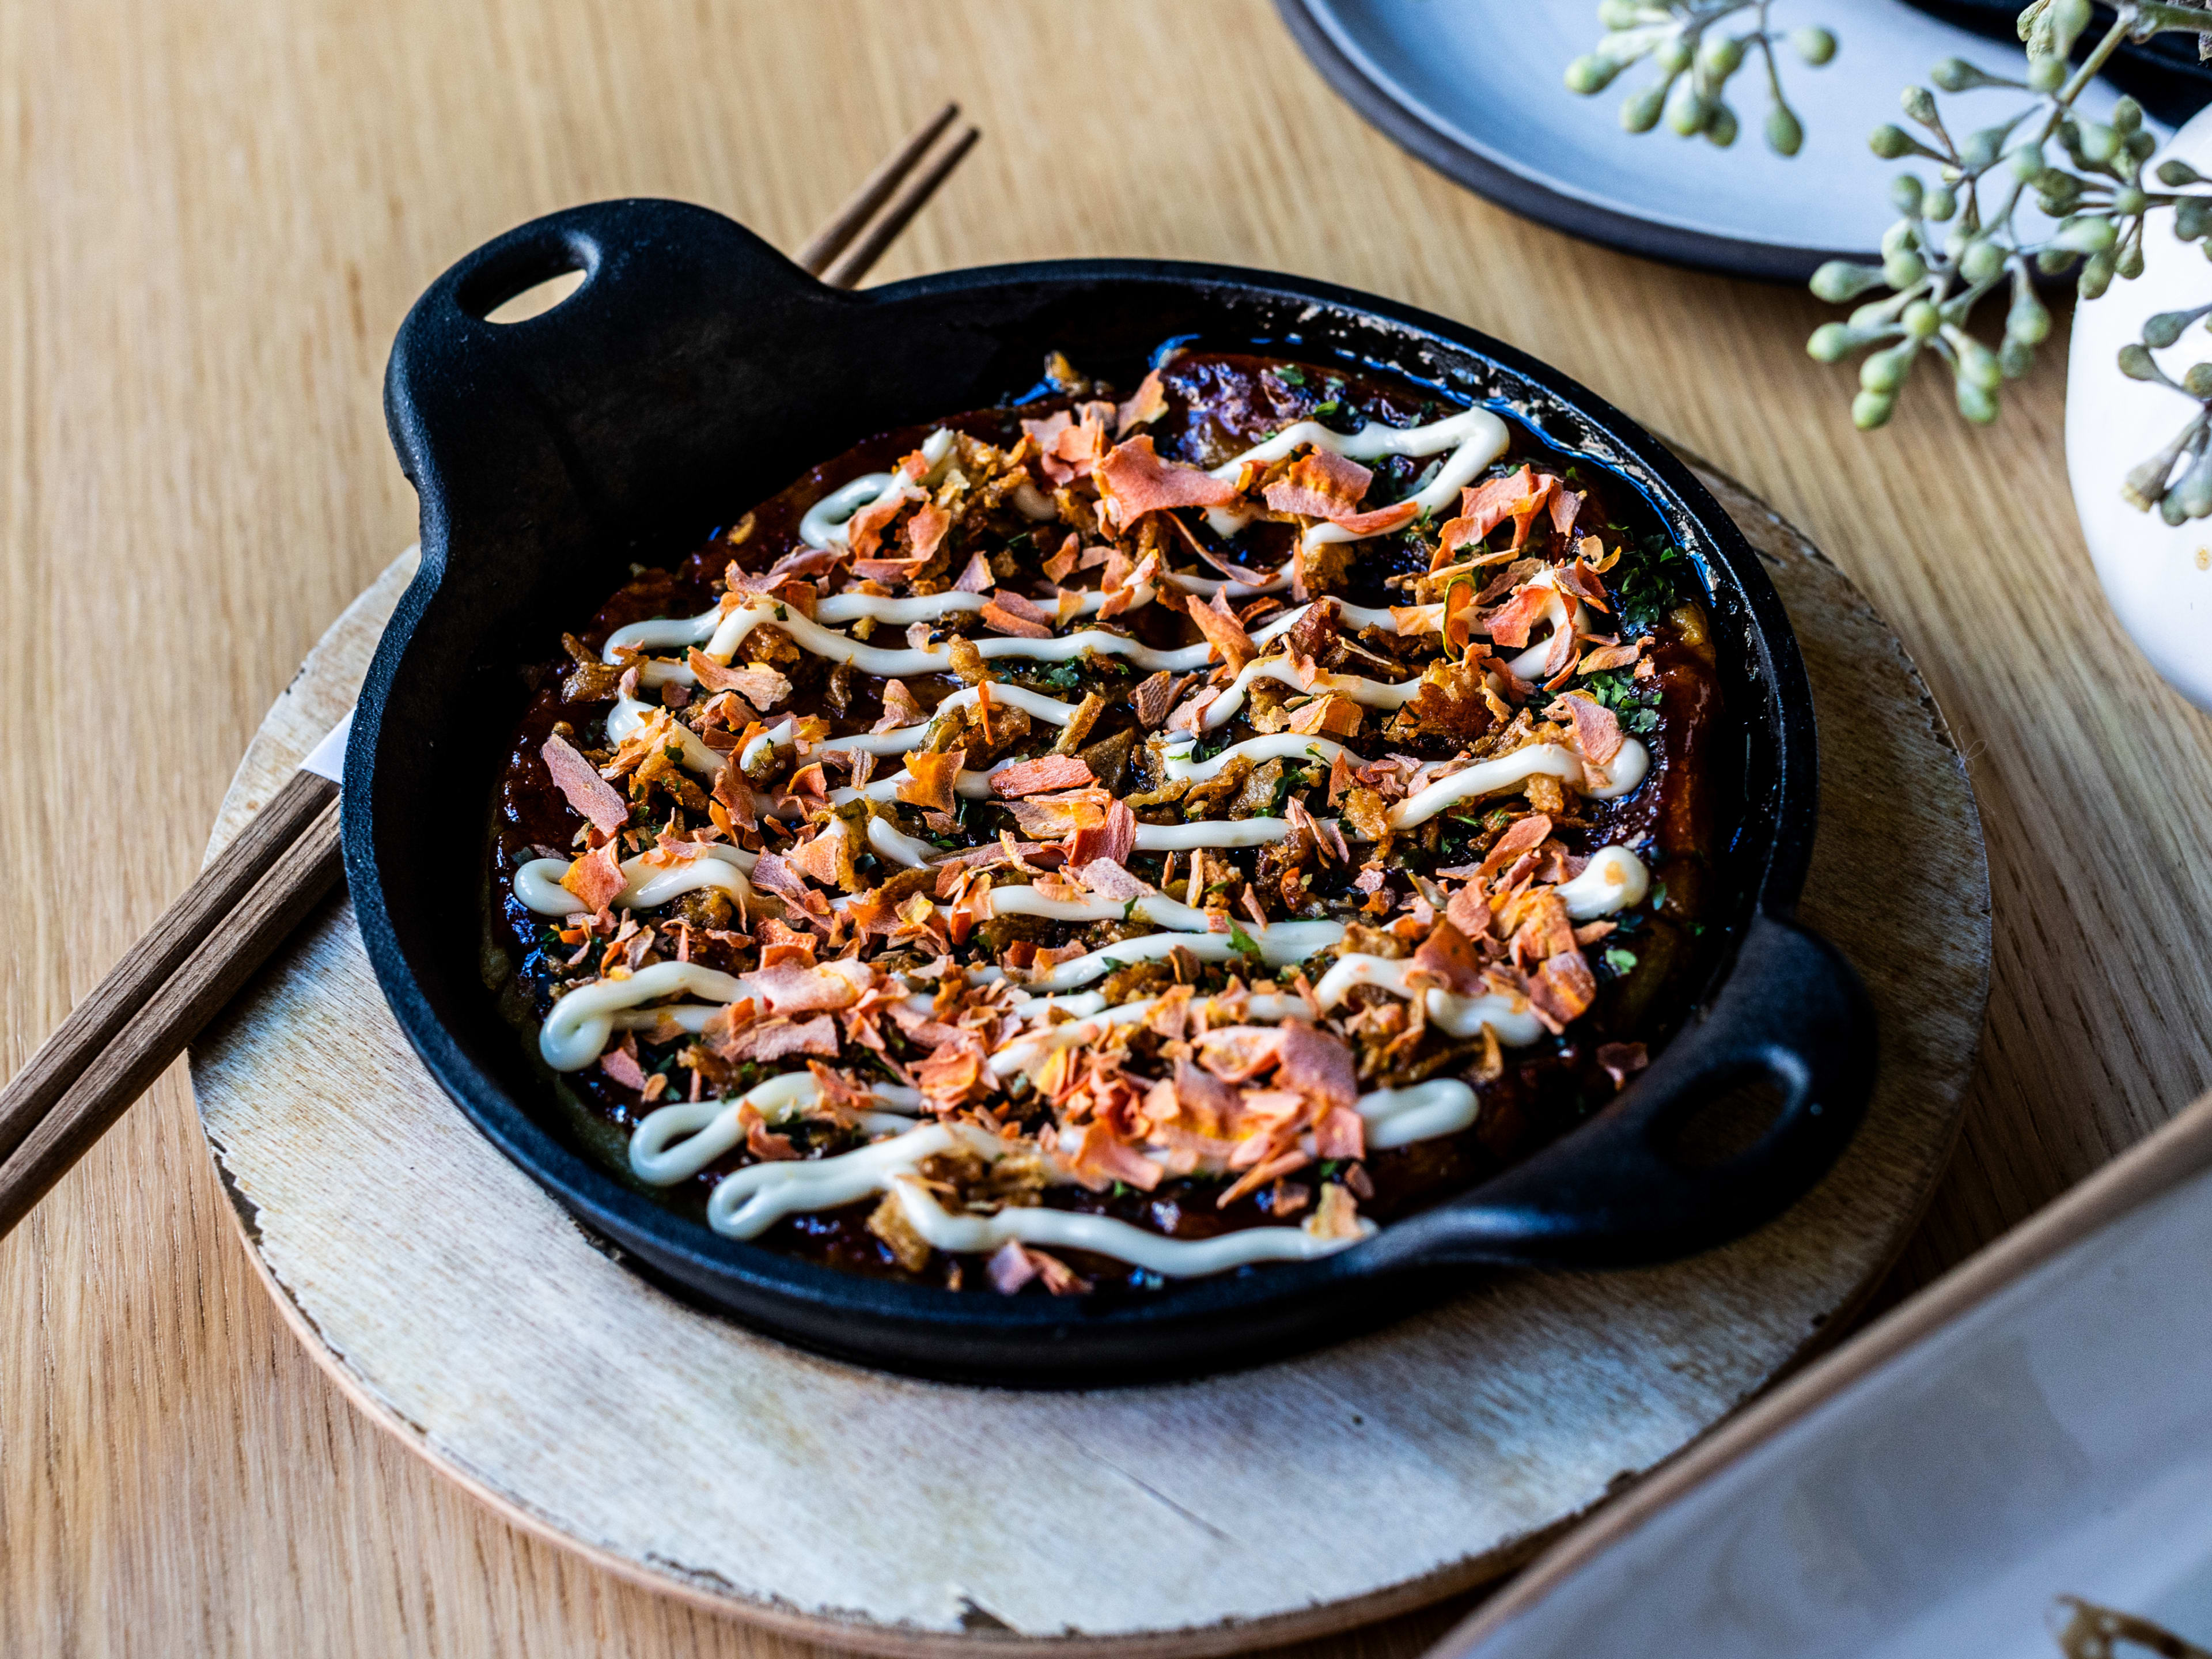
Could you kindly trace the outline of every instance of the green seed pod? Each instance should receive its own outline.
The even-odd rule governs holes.
[[[2124,142],[2129,156],[2138,164],[2148,161],[2158,148],[2156,137],[2145,128],[2128,135]]]
[[[1993,392],[2001,385],[2002,375],[1996,355],[1980,342],[1960,333],[1953,339],[1954,348],[1958,355],[1958,374],[1964,380],[1984,390]]]
[[[2108,164],[2120,153],[2122,136],[2112,127],[2101,123],[2085,122],[2081,124],[2079,146],[2081,153],[2089,161],[2100,165]]]
[[[1613,58],[1595,52],[1576,58],[1565,70],[1565,83],[1571,91],[1586,95],[1600,93],[1616,78],[1625,66]]]
[[[1915,85],[1905,88],[1900,97],[1901,108],[1909,118],[1923,125],[1932,125],[1937,118],[1937,105],[1934,95],[1924,87]]]
[[[1968,282],[1977,286],[1995,281],[2003,270],[2006,258],[2005,249],[1992,240],[1984,237],[1970,242],[1960,258],[1960,269]]]
[[[1790,44],[1805,64],[1815,67],[1823,66],[1832,61],[1837,51],[1837,36],[1826,27],[1807,27],[1793,30],[1789,37]]]
[[[1678,32],[1662,41],[1651,53],[1653,63],[1663,72],[1670,76],[1678,75],[1690,67],[1692,58],[1692,47],[1683,33]]]
[[[2177,159],[2169,159],[2160,164],[2157,171],[2159,182],[2170,188],[2179,188],[2205,181],[2193,167]]]
[[[2033,368],[2034,354],[2033,346],[2024,341],[2008,336],[1999,349],[1998,357],[2003,377],[2009,380],[2016,380],[2025,377]]]
[[[2136,185],[2126,184],[2115,191],[2112,199],[2112,211],[2122,218],[2139,217],[2149,209],[2150,202],[2148,193]]]
[[[1764,124],[1765,137],[1771,149],[1784,157],[1795,157],[1802,149],[1804,138],[1804,130],[1802,123],[1792,110],[1784,105],[1778,104],[1770,109]]]
[[[1897,175],[1891,182],[1889,193],[1893,204],[1899,213],[1909,217],[1917,215],[1921,210],[1925,192],[1923,182],[1917,175],[1908,173]]]
[[[1689,137],[1702,131],[1711,113],[1711,103],[1697,88],[1693,80],[1686,76],[1677,80],[1666,98],[1665,118],[1669,129],[1680,136]]]
[[[2046,247],[2036,253],[2036,264],[2039,270],[2047,275],[2056,275],[2067,270],[2078,256],[2063,248]]]
[[[2051,46],[2056,55],[2062,58],[2070,55],[2075,41],[2094,19],[2089,0],[2055,0],[2048,14],[2051,32]]]
[[[2081,180],[2061,168],[2047,167],[2029,181],[2046,202],[2070,203],[2082,193],[2084,186]]]
[[[1884,394],[1893,394],[1901,384],[1920,348],[1918,341],[1908,338],[1894,346],[1869,356],[1861,364],[1860,377],[1863,388],[1867,391]]]
[[[2121,348],[2118,355],[2118,367],[2127,378],[2140,381],[2149,381],[2158,379],[2159,371],[2148,349],[2138,342],[2130,342]]]
[[[1899,127],[1893,124],[1886,124],[1875,130],[1869,139],[1870,147],[1876,155],[1884,159],[1895,159],[1912,152],[1915,148],[1914,141]]]
[[[2117,228],[2110,219],[2100,215],[2090,214],[2067,220],[2061,224],[2052,239],[2056,246],[2078,252],[2094,255],[2103,253],[2112,248],[2117,240]]]
[[[1863,391],[1854,398],[1851,410],[1854,425],[1862,431],[1875,429],[1887,423],[1893,410],[1894,398],[1889,394]]]
[[[1923,211],[1925,216],[1938,222],[1948,222],[1957,211],[1957,198],[1949,185],[1940,184],[1926,193]]]
[[[2112,255],[2108,252],[2094,255],[2086,261],[2077,281],[2077,291],[2082,299],[2093,301],[2101,297],[2108,289],[2116,272],[2116,262]]]
[[[2153,349],[2163,349],[2174,344],[2194,319],[2195,313],[2188,312],[2168,312],[2154,315],[2142,325],[2142,335],[2143,342]]]
[[[1745,48],[1741,40],[1724,35],[1716,34],[1707,39],[1700,49],[1698,58],[1705,72],[1714,82],[1723,82],[1734,75],[1744,62]]]
[[[1986,426],[1995,422],[1999,411],[1998,401],[1993,388],[1977,384],[1961,374],[1955,382],[1956,403],[1960,414],[1972,423]]]
[[[2172,222],[2175,234],[2184,240],[2194,240],[2212,232],[2212,198],[2190,196],[2176,204]]]
[[[1987,83],[1989,77],[1973,65],[1955,56],[1940,61],[1931,68],[1930,77],[1942,91],[1955,93],[1976,88]]]
[[[2200,459],[2191,466],[2171,499],[2177,499],[2184,519],[2200,519],[2212,513],[2212,452]]]
[[[2184,390],[2192,397],[2203,400],[2212,400],[2212,363],[2199,363],[2188,370],[2182,380]]]
[[[2111,124],[2116,131],[2124,136],[2131,134],[2142,127],[2143,112],[2140,104],[2131,97],[2123,95],[2116,103],[2111,116]]]
[[[1924,340],[1936,334],[1942,325],[1941,313],[1936,305],[1924,299],[1916,301],[1907,306],[1899,319],[1910,337]]]
[[[1857,344],[1857,336],[1844,324],[1832,321],[1820,326],[1808,340],[1807,354],[1818,362],[1831,364],[1839,362]]]
[[[1732,146],[1739,135],[1738,121],[1734,112],[1725,102],[1717,99],[1711,101],[1711,108],[1702,135],[1710,142],[1717,147],[1725,149]]]
[[[1613,30],[1624,30],[1634,27],[1644,22],[1642,0],[1601,0],[1598,9],[1598,16],[1601,26]]]
[[[2016,340],[2028,347],[2040,344],[2049,337],[2052,325],[2051,315],[2034,291],[2033,285],[2023,282],[2016,283],[2014,295],[2007,316],[2006,332],[2008,340]]]
[[[2038,93],[2047,94],[2056,91],[2063,84],[2069,72],[2069,65],[2061,58],[2045,58],[2038,59],[2031,64],[2027,78],[2030,88]]]
[[[2118,251],[2115,264],[2116,274],[2122,279],[2131,281],[2140,276],[2144,268],[2144,255],[2139,243],[2129,243]]]
[[[1991,127],[1978,131],[1971,135],[1960,149],[1960,161],[1968,173],[1978,174],[1992,166],[2002,153],[2003,142],[2009,135],[2003,128]]]
[[[1632,133],[1644,133],[1651,131],[1657,125],[1665,106],[1665,87],[1654,85],[1642,88],[1632,94],[1621,106],[1620,118],[1623,128]]]
[[[1907,250],[1902,250],[1885,261],[1883,270],[1884,278],[1893,289],[1902,291],[1912,288],[1923,280],[1927,274],[1926,262],[1918,253]]]
[[[2015,178],[2032,184],[2046,168],[2040,143],[2022,143],[2009,152],[2007,161]]]
[[[2178,491],[2168,491],[2159,498],[2158,506],[2161,519],[2169,527],[2178,527],[2187,520]]]
[[[1879,269],[1841,259],[1825,262],[1816,271],[1808,284],[1815,297],[1830,303],[1844,303],[1881,284],[1883,272]]]

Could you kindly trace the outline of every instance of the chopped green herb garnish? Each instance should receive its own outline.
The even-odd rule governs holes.
[[[1617,714],[1624,730],[1643,736],[1658,729],[1659,720],[1656,707],[1660,694],[1656,685],[1634,680],[1628,670],[1615,669],[1585,676],[1582,685],[1595,701]]]
[[[1651,631],[1668,612],[1695,592],[1698,585],[1693,565],[1687,554],[1663,533],[1652,533],[1638,543],[1623,544],[1620,561],[1610,575],[1625,639]]]

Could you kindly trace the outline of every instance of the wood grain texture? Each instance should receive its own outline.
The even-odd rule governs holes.
[[[1842,1324],[1902,1245],[1955,1135],[1989,981],[1988,889],[1977,815],[1956,750],[1900,646],[1846,581],[1790,527],[1727,479],[1712,478],[1765,558],[1803,641],[1832,781],[1802,914],[1862,965],[1882,1028],[1886,1063],[1865,1127],[1832,1176],[1782,1221],[1729,1248],[1662,1269],[1613,1275],[1474,1275],[1460,1299],[1362,1340],[1255,1372],[1084,1396],[925,1385],[812,1358],[665,1298],[617,1267],[467,1125],[410,1054],[373,983],[349,909],[333,907],[194,1049],[194,1093],[255,1261],[302,1339],[349,1395],[410,1448],[508,1516],[624,1575],[776,1630],[890,1654],[1088,1652],[1182,1659],[1318,1637],[1489,1582],[1569,1522],[1710,1427]],[[350,702],[380,628],[416,563],[410,552],[349,608],[274,707],[233,781],[210,856]],[[1860,878],[1903,834],[1923,853],[1875,893]],[[1951,927],[1910,954],[1887,948],[1921,915],[1942,911]]]
[[[52,1106],[0,1164],[0,1237],[10,1231],[258,973],[340,879],[341,864],[338,793],[325,781],[297,774],[276,787],[271,811],[284,811],[302,796],[322,803],[288,844],[276,844],[258,879],[244,886],[228,915],[215,916],[206,934],[164,981],[148,988],[131,1017],[94,1050]],[[129,994],[130,984],[115,990],[104,981],[88,1002]]]
[[[899,135],[951,96],[988,136],[879,274],[1013,258],[1122,253],[1272,265],[1358,285],[1460,318],[1547,358],[1747,482],[1811,534],[1897,627],[1969,756],[1988,836],[1996,925],[1996,984],[1960,1149],[1901,1272],[1920,1283],[2074,1182],[2212,1083],[2212,725],[2151,678],[2098,599],[2060,469],[2061,339],[1991,433],[1962,428],[1936,386],[1917,387],[1881,434],[1850,430],[1847,376],[1805,362],[1798,346],[1827,310],[1800,295],[1667,270],[1579,245],[1467,198],[1370,132],[1305,68],[1262,0],[1049,7],[1018,0],[484,0],[464,7],[419,0],[78,0],[0,9],[0,862],[18,921],[0,966],[0,1064],[12,1073],[187,883],[234,763],[307,647],[414,532],[415,505],[384,440],[379,381],[392,332],[421,287],[468,248],[537,212],[603,196],[659,192],[710,204],[793,246]],[[0,1249],[0,1650],[85,1653],[755,1654],[782,1644],[620,1582],[495,1522],[353,1412],[283,1328],[236,1244],[181,1083],[172,1077]],[[1398,1659],[1440,1625],[1435,1616],[1329,1645]],[[1866,873],[1919,856],[1901,841]]]
[[[284,783],[251,823],[165,911],[131,952],[75,1007],[62,1025],[0,1091],[0,1183],[8,1160],[67,1090],[194,951],[211,930],[237,907],[317,814],[336,799],[336,786],[304,770]],[[6,1195],[0,1192],[0,1235],[14,1222]],[[182,1040],[155,1069],[156,1074],[182,1050]],[[133,1099],[150,1077],[131,1091]]]

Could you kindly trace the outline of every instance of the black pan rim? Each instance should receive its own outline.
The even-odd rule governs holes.
[[[426,495],[423,569],[400,603],[364,684],[348,760],[343,817],[348,872],[365,945],[399,1023],[434,1077],[501,1152],[591,1226],[669,1271],[694,1268],[751,1297],[825,1315],[854,1314],[916,1330],[988,1328],[1049,1340],[1083,1327],[1194,1327],[1230,1309],[1245,1314],[1298,1300],[1335,1281],[1366,1275],[1371,1245],[1315,1261],[1177,1284],[1171,1291],[1121,1302],[987,1297],[866,1278],[722,1237],[637,1192],[560,1140],[470,1058],[429,1001],[393,936],[373,836],[374,766],[386,700],[440,579],[446,529]],[[1815,810],[1816,742],[1809,690],[1793,633],[1755,555],[1719,505],[1670,451],[1601,397],[1515,349],[1443,318],[1334,284],[1234,267],[1164,261],[1100,259],[1042,262],[960,270],[837,297],[842,304],[886,307],[945,292],[1095,282],[1152,283],[1336,307],[1485,362],[1555,398],[1635,462],[1696,533],[1695,556],[1723,565],[1749,617],[1748,637],[1759,651],[1765,692],[1779,731],[1771,833],[1759,879],[1751,883],[1757,913],[1785,919],[1804,878]]]

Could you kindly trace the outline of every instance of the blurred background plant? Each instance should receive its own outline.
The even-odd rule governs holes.
[[[2212,254],[2212,181],[2177,159],[2143,176],[2158,143],[2133,99],[2121,98],[2107,122],[2083,118],[2075,104],[2121,44],[2184,31],[2212,41],[2212,21],[2203,4],[2133,0],[2033,0],[2018,15],[2027,59],[2018,78],[1990,74],[1959,58],[1946,58],[1901,97],[1907,125],[1884,124],[1870,137],[1876,155],[1932,162],[1933,179],[1902,173],[1890,185],[1899,217],[1883,236],[1879,264],[1832,261],[1814,276],[1813,292],[1830,302],[1862,301],[1845,320],[1822,325],[1808,343],[1814,359],[1834,363],[1864,350],[1852,414],[1862,429],[1883,425],[1913,368],[1930,358],[1949,370],[1960,413],[1978,424],[1996,418],[2003,382],[2025,375],[2053,325],[2036,280],[2073,272],[2079,296],[2090,301],[2144,269],[2144,226],[2152,215],[2171,215],[2175,236]],[[1755,51],[1765,61],[1771,98],[1768,141],[1783,155],[1796,153],[1803,129],[1783,94],[1768,13],[1779,0],[1604,0],[1598,15],[1607,34],[1565,72],[1571,90],[1593,94],[1648,57],[1664,79],[1631,94],[1621,112],[1629,131],[1649,131],[1663,114],[1672,131],[1730,143],[1737,125],[1723,94],[1728,80]],[[2212,314],[2206,306],[2155,315],[2118,356],[2123,374],[2167,387],[2197,405],[2172,442],[2126,475],[2122,496],[2173,524],[2212,514],[2212,363],[2197,363],[2175,380],[2153,357]],[[2025,95],[1998,118],[1955,137],[1938,96],[1995,90]],[[2002,335],[1995,349],[1968,331],[1977,308],[2001,289],[2006,297]],[[1826,28],[1802,27],[1787,37],[1808,63],[1827,63],[1837,42]],[[2031,199],[2042,217],[2021,215]]]

